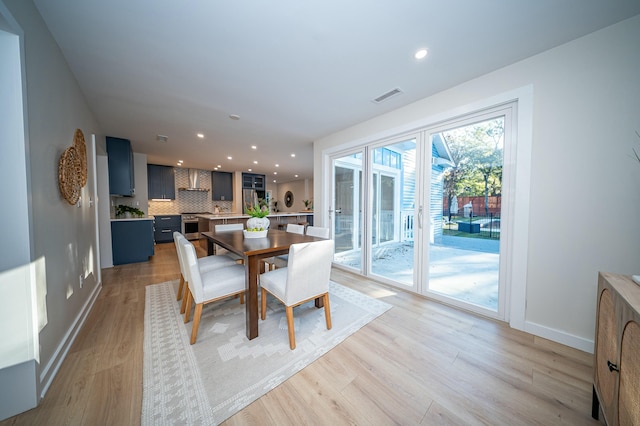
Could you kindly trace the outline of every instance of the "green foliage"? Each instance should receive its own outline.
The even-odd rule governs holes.
[[[504,121],[502,117],[474,124],[443,132],[442,136],[447,144],[455,166],[445,171],[443,176],[444,194],[451,203],[452,196],[482,196],[486,197],[501,195],[502,187],[502,169],[504,134]]]
[[[127,212],[131,214],[131,216],[136,217],[142,217],[144,216],[144,212],[134,207],[129,206],[125,205],[119,205],[117,206],[116,207],[116,217],[120,217],[124,216]]]
[[[250,208],[245,208],[245,214],[246,214],[252,217],[262,218],[267,216],[268,214],[269,216],[269,210],[267,206],[265,205],[261,207],[258,205],[259,206],[254,206]]]

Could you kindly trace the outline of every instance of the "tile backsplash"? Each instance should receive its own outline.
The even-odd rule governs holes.
[[[174,168],[175,174],[176,199],[171,201],[155,201],[149,200],[149,215],[172,214],[178,214],[184,212],[213,212],[216,205],[224,212],[230,212],[232,207],[232,201],[212,201],[211,171],[199,170],[199,175],[200,187],[210,190],[206,192],[190,191],[179,191],[178,188],[185,188],[189,186],[188,169]]]

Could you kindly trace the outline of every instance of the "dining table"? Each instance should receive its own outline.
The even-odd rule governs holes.
[[[215,245],[219,245],[227,250],[240,256],[244,259],[246,288],[245,300],[246,322],[246,335],[249,340],[258,337],[258,285],[259,275],[261,271],[261,260],[269,257],[288,254],[291,244],[322,241],[323,238],[288,232],[276,229],[268,229],[266,237],[254,238],[246,238],[242,230],[200,232],[207,242],[207,255],[213,255],[215,251]],[[322,297],[315,301],[315,307],[322,307]]]

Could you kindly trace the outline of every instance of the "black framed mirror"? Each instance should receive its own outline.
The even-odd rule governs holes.
[[[286,191],[284,199],[286,207],[291,207],[293,204],[293,199],[294,201],[293,193],[290,191]]]

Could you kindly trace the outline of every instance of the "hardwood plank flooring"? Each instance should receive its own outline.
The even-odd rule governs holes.
[[[454,425],[577,425],[600,424],[591,418],[592,355],[512,329],[502,323],[480,317],[334,269],[332,280],[392,304],[393,308],[348,338],[343,343],[285,382],[226,421],[225,425],[352,424],[381,425],[395,424]],[[145,286],[180,278],[174,244],[156,245],[156,255],[148,262],[103,269],[103,290],[45,397],[35,409],[3,421],[0,425],[138,425],[141,417]],[[198,247],[200,257],[206,253]]]

